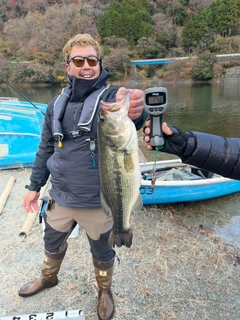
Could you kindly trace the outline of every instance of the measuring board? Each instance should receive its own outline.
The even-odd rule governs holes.
[[[56,320],[54,319],[63,320],[85,320],[83,310],[79,309],[80,310],[69,310],[52,312],[40,313],[36,313],[21,315],[3,316],[5,317],[0,316],[0,320]]]

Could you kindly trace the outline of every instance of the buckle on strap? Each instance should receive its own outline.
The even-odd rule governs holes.
[[[77,137],[81,137],[83,135],[83,131],[81,130],[77,130],[79,131],[73,131],[69,132],[68,137],[72,139],[76,138]]]

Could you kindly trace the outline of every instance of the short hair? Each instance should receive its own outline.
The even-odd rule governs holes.
[[[101,51],[101,49],[99,43],[90,36],[89,34],[85,33],[83,34],[78,34],[69,40],[64,47],[62,51],[63,53],[65,62],[68,62],[70,53],[73,46],[82,46],[82,47],[90,45],[94,48],[96,52],[98,57],[100,57]]]

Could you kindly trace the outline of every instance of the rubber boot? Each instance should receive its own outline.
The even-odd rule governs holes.
[[[22,286],[19,291],[19,296],[24,297],[28,297],[33,295],[46,288],[50,288],[55,286],[58,284],[58,280],[57,275],[60,269],[61,264],[64,258],[66,251],[57,254],[53,254],[48,252],[45,249],[43,264],[42,273],[40,277]]]
[[[98,299],[97,314],[99,319],[102,320],[107,320],[112,319],[115,309],[114,300],[112,294],[111,288],[113,271],[114,259],[116,258],[114,258],[108,262],[100,262],[96,260],[93,257],[93,261],[95,274],[99,289]]]

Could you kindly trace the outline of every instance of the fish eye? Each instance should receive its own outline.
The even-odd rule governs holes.
[[[99,119],[101,122],[105,122],[106,120],[106,118],[104,116],[100,115]]]

